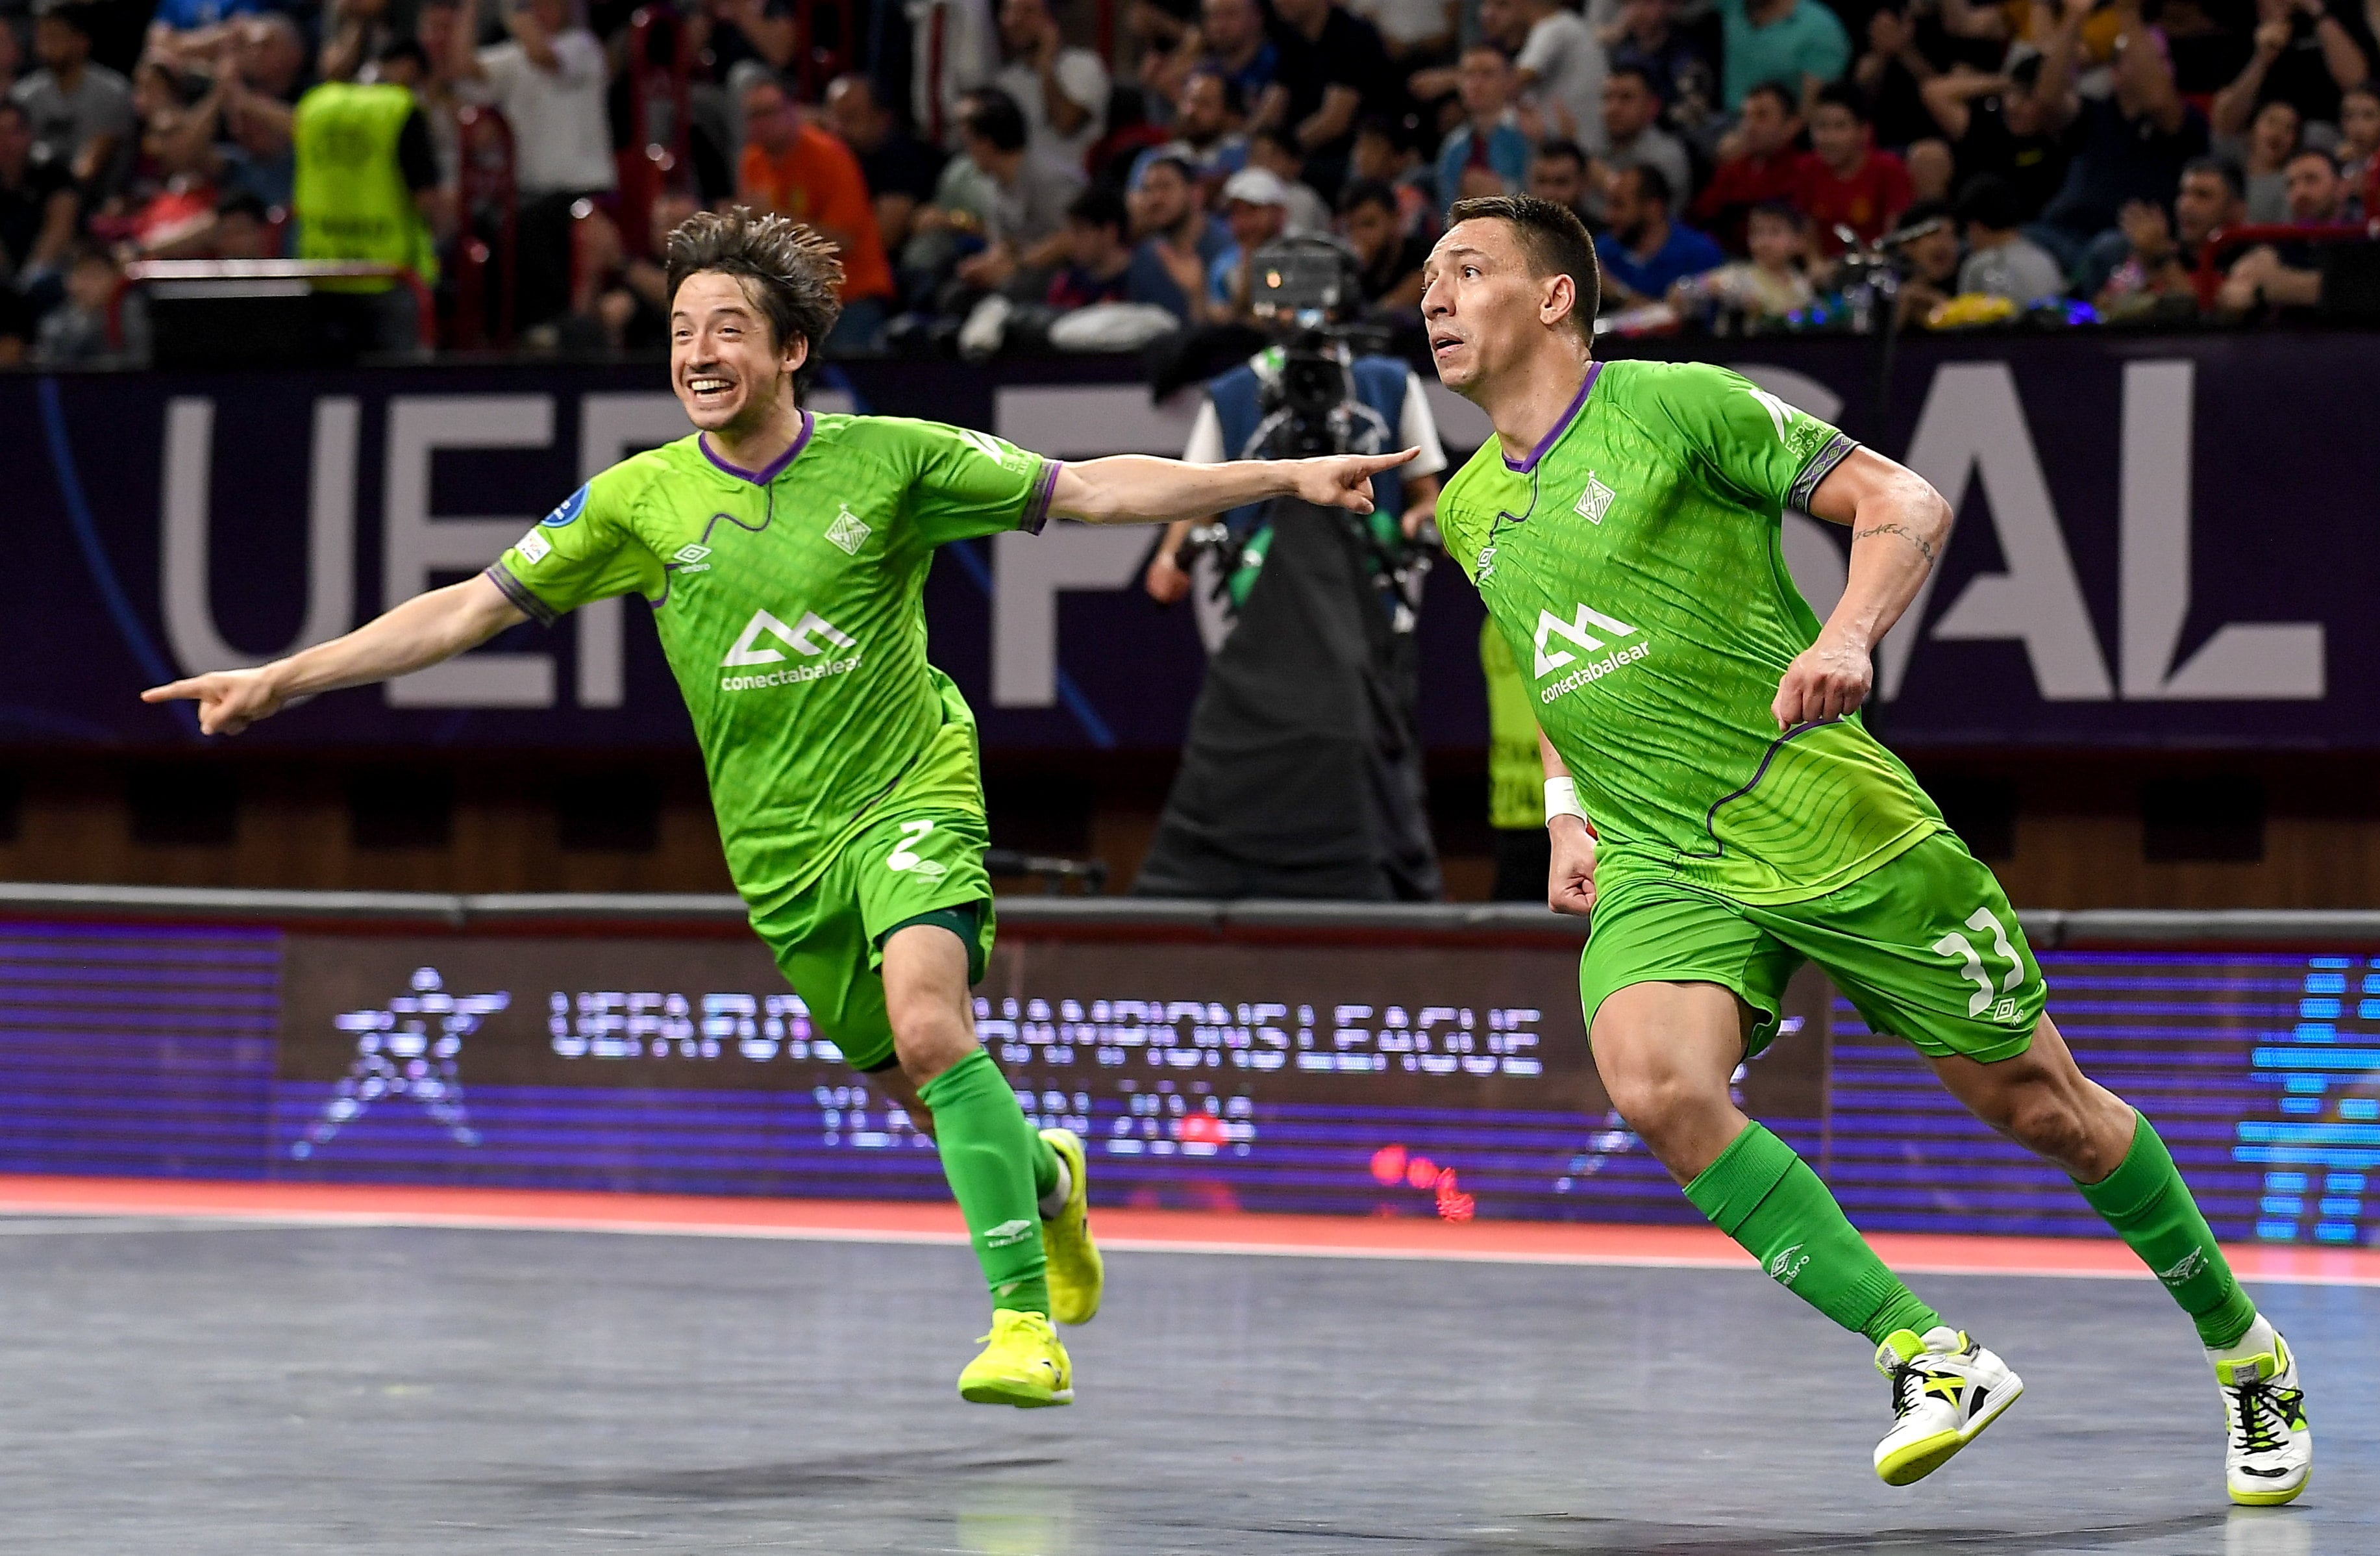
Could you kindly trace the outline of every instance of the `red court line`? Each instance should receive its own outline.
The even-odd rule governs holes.
[[[965,1236],[954,1208],[945,1203],[772,1199],[547,1190],[0,1175],[0,1214],[168,1217],[323,1225],[391,1225],[957,1244]],[[1100,1209],[1095,1222],[1103,1246],[1123,1250],[1729,1269],[1751,1267],[1734,1243],[1709,1227],[1370,1218]],[[2131,1251],[2114,1240],[1887,1234],[1870,1239],[1889,1265],[1913,1272],[2147,1279]],[[2380,1250],[2248,1245],[2227,1249],[2235,1269],[2248,1280],[2380,1287]]]

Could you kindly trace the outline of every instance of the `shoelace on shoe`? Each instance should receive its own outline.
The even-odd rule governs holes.
[[[2287,1441],[2287,1403],[2279,1396],[2294,1392],[2274,1388],[2267,1380],[2230,1387],[2228,1391],[2236,1397],[2239,1424],[2232,1444],[2240,1451],[2252,1453],[2278,1450]]]
[[[1918,1367],[1907,1360],[1893,1366],[1888,1377],[1896,1419],[1904,1417],[1916,1408],[1922,1397],[1923,1374]]]

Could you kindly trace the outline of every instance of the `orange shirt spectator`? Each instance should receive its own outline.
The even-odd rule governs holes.
[[[835,136],[804,120],[773,81],[756,83],[746,94],[747,140],[739,168],[738,199],[755,210],[773,212],[815,227],[838,244],[844,271],[841,300],[890,299],[896,294],[893,277],[882,247],[868,190],[856,157]]]

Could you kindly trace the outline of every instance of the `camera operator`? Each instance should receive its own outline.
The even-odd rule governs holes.
[[[1211,381],[1184,456],[1192,461],[1419,447],[1417,459],[1376,485],[1371,516],[1332,515],[1289,503],[1249,507],[1167,529],[1146,573],[1147,592],[1169,606],[1198,590],[1202,634],[1213,653],[1177,780],[1135,892],[1143,895],[1418,900],[1437,897],[1440,881],[1427,821],[1417,730],[1417,662],[1412,635],[1436,536],[1429,524],[1446,460],[1418,377],[1403,360],[1364,351],[1362,278],[1354,254],[1331,239],[1297,237],[1268,244],[1250,264],[1254,312],[1277,343]]]

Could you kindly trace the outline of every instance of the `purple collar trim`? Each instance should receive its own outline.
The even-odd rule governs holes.
[[[1531,474],[1538,463],[1573,422],[1586,403],[1604,364],[1600,360],[1591,362],[1581,387],[1572,403],[1524,460],[1514,462],[1508,454],[1502,456],[1505,466],[1512,473]]]
[[[815,423],[810,413],[805,408],[801,413],[801,428],[796,437],[785,451],[763,469],[756,472],[740,468],[720,457],[712,449],[705,434],[698,434],[698,444],[705,457],[717,468],[732,476],[759,486],[767,486],[780,475],[805,448],[812,433]]]

